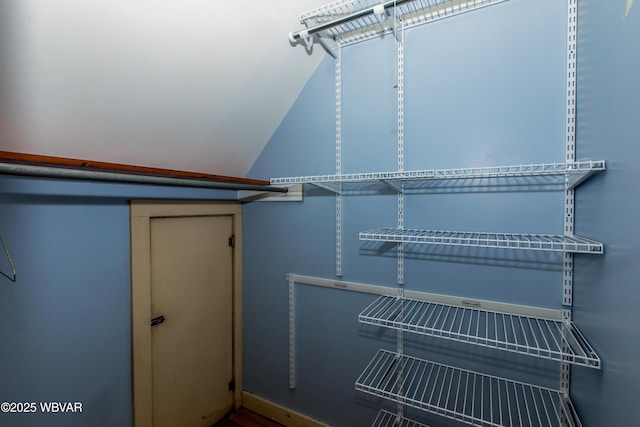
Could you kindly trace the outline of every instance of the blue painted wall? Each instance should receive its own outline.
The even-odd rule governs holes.
[[[513,1],[406,31],[406,169],[417,169],[564,161],[566,2],[557,0]],[[637,11],[621,22],[625,3],[581,0],[578,155],[580,159],[607,159],[610,170],[583,184],[577,191],[576,233],[602,240],[608,249],[603,257],[576,256],[576,319],[603,359],[603,372],[575,367],[572,393],[585,426],[634,425],[633,396],[638,396],[638,315],[633,310],[639,266],[633,260],[638,234],[638,199],[630,194],[636,182],[632,160],[638,151],[632,126],[638,109],[638,38]],[[358,325],[356,316],[374,297],[337,290],[296,285],[297,388],[292,392],[287,386],[287,273],[335,278],[335,207],[333,194],[308,187],[304,203],[255,203],[244,206],[245,384],[246,390],[338,426],[369,426],[383,402],[354,391],[355,379],[378,348],[395,348],[395,337],[390,331]],[[405,270],[406,288],[550,308],[561,308],[561,258],[554,254],[443,248],[408,248]],[[558,187],[537,181],[515,184],[510,182],[460,183],[444,188],[430,188],[406,198],[406,227],[453,230],[562,233],[562,194]],[[395,48],[392,36],[343,48],[343,173],[396,170],[396,135]],[[254,165],[249,176],[290,176],[335,173],[334,132],[334,61],[326,57]],[[396,199],[393,193],[345,197],[343,204],[343,280],[394,286],[396,279],[396,256],[389,247],[358,242],[358,232],[372,228],[396,225]],[[433,340],[408,337],[407,351],[420,357],[559,388],[559,365]],[[431,425],[452,425],[441,418],[426,416]]]
[[[235,193],[221,191],[21,178],[0,176],[0,232],[8,244],[18,276],[14,284],[0,276],[0,402],[34,402],[38,405],[36,413],[0,413],[0,426],[23,427],[49,426],[56,427],[124,427],[132,425],[131,366],[129,199],[147,198],[168,199],[227,199],[235,197]],[[40,411],[39,402],[82,402],[82,413],[47,414]],[[3,255],[0,267],[7,272],[8,265]]]
[[[625,2],[581,0],[579,9],[578,68],[578,153],[581,159],[596,155],[608,159],[607,171],[594,179],[576,194],[576,233],[588,233],[606,243],[606,255],[595,260],[577,257],[575,267],[576,279],[574,317],[603,360],[602,372],[573,369],[572,396],[587,426],[638,426],[637,402],[640,391],[640,313],[636,304],[640,300],[638,255],[640,248],[640,199],[637,194],[640,183],[636,161],[640,155],[640,139],[637,126],[640,109],[640,11],[635,4],[624,20]]]

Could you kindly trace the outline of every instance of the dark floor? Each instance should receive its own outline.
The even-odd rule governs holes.
[[[241,408],[236,411],[227,416],[227,417],[216,424],[212,427],[283,427],[282,425],[270,420],[244,408]]]

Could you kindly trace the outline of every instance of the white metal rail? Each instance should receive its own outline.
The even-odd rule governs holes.
[[[404,110],[404,74],[405,52],[404,33],[405,29],[404,24],[400,20],[396,9],[394,9],[393,21],[393,28],[395,29],[396,45],[396,60],[397,68],[396,78],[397,100],[397,142],[398,160],[397,167],[398,171],[404,171],[405,167],[405,140],[404,129],[405,125]],[[397,244],[397,298],[404,298],[404,243],[401,242]],[[397,227],[404,230],[405,222],[405,197],[404,190],[405,184],[401,183],[398,189],[397,200]],[[399,329],[396,332],[396,350],[399,355],[404,354],[404,332]],[[397,372],[398,374],[396,380],[398,394],[403,395],[403,370],[401,364]],[[396,417],[398,422],[404,419],[404,407],[402,403],[398,401]],[[403,312],[402,307],[398,313],[399,318],[402,319]]]
[[[295,281],[293,273],[287,275],[289,297],[288,324],[288,344],[289,388],[294,391],[296,385],[296,378],[295,359],[296,361],[295,346]]]
[[[577,43],[577,16],[578,0],[567,0],[567,38],[566,89],[566,120],[565,161],[572,162],[576,160],[576,107],[577,57],[576,53]],[[563,255],[563,278],[562,295],[563,303],[566,307],[563,311],[563,316],[568,322],[572,319],[573,288],[574,254],[566,251]],[[571,186],[569,180],[565,183],[564,202],[564,236],[574,236],[575,186]],[[562,363],[561,368],[560,382],[562,391],[568,394],[570,390],[571,366],[567,363]],[[568,424],[567,420],[563,419],[563,427]]]
[[[415,333],[528,355],[540,358],[566,362],[598,369],[601,367],[600,359],[573,322],[569,322],[522,315],[496,312],[470,307],[461,307],[447,304],[430,302],[406,298],[403,299],[382,295],[359,314],[359,322]]]
[[[356,381],[356,389],[369,394],[404,403],[405,405],[477,426],[483,427],[494,426],[527,427],[560,426],[562,414],[567,414],[566,418],[571,426],[582,426],[567,395],[559,391],[427,361],[404,355],[400,358],[396,353],[380,349]],[[401,362],[404,366],[404,395],[397,395],[395,385],[396,371]]]
[[[336,174],[342,174],[342,48],[338,47],[336,52],[335,71],[335,99],[336,109],[335,120],[335,140],[336,162]],[[335,229],[336,247],[335,253],[336,259],[336,277],[342,277],[342,184],[338,183],[335,197],[336,209]]]
[[[602,254],[604,250],[603,243],[577,236],[569,236],[542,234],[528,234],[450,231],[411,229],[378,228],[361,232],[359,235],[361,240],[372,241],[395,242],[474,247],[547,251],[595,254]]]

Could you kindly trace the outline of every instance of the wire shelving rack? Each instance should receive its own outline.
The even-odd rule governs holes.
[[[602,243],[582,237],[544,234],[528,234],[452,231],[411,229],[387,228],[383,227],[360,232],[360,240],[402,243],[460,246],[490,248],[564,252],[594,254],[603,254],[604,248]]]
[[[305,25],[305,29],[291,34],[290,38],[295,39],[315,34],[335,41],[342,45],[347,45],[360,42],[395,32],[395,19],[388,19],[390,15],[401,17],[405,28],[409,28],[485,7],[506,1],[507,0],[397,0],[393,1],[367,0],[338,0],[321,7],[302,14],[301,23]]]
[[[558,426],[566,425],[580,426],[574,408],[567,395],[560,391],[436,363],[385,350],[379,350],[356,381],[356,390],[395,401],[399,401],[408,406],[433,413],[479,427],[497,426],[527,427]],[[403,375],[403,394],[398,393],[396,379],[399,372]]]
[[[324,188],[334,192],[347,191],[360,188],[363,184],[383,183],[397,190],[402,183],[406,191],[421,187],[421,183],[425,181],[439,181],[500,178],[551,177],[558,184],[566,183],[572,188],[578,185],[595,173],[606,169],[605,160],[598,161],[583,161],[572,163],[546,163],[458,168],[436,169],[356,173],[317,175],[272,178],[269,183],[276,185],[308,184]]]
[[[567,0],[567,67],[565,163],[549,163],[404,171],[404,31],[412,27],[507,1],[502,0],[337,0],[300,16],[305,29],[289,33],[290,42],[302,41],[308,50],[316,40],[336,59],[336,174],[277,178],[271,180],[271,185],[310,184],[336,193],[336,270],[341,277],[341,197],[345,194],[366,194],[381,187],[388,187],[398,194],[398,228],[379,228],[361,232],[360,240],[398,243],[398,295],[382,296],[360,314],[361,322],[397,330],[397,352],[380,350],[356,382],[356,389],[398,403],[397,414],[381,410],[373,425],[378,426],[428,427],[404,417],[403,405],[478,426],[582,426],[569,398],[570,364],[600,369],[601,361],[571,320],[574,253],[603,254],[603,243],[574,235],[574,189],[593,174],[605,170],[605,161],[575,161],[575,113],[577,0]],[[404,295],[404,244],[421,244],[560,252],[563,256],[562,312],[560,317],[553,319],[410,299]],[[398,127],[398,170],[389,172],[341,173],[341,47],[386,35],[395,36],[397,49]],[[524,234],[406,229],[404,225],[404,195],[434,188],[477,185],[490,187],[496,177],[502,186],[523,185],[525,190],[542,185],[561,186],[564,191],[564,235]],[[560,390],[554,390],[406,356],[403,349],[403,332],[417,333],[558,361],[561,366]]]
[[[556,320],[438,303],[382,295],[360,313],[359,321],[363,323],[478,345],[551,360],[568,362],[574,364],[599,369],[601,365],[600,359],[572,321]]]

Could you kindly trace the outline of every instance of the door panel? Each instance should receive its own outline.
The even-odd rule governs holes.
[[[232,250],[227,244],[232,232],[232,220],[230,216],[191,217],[151,218],[151,317],[164,316],[165,322],[151,328],[152,358],[153,427],[209,427],[233,408],[233,392],[228,390],[233,374],[233,337]]]

